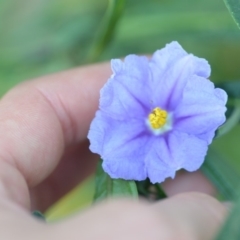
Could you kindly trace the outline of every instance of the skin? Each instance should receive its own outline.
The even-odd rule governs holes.
[[[26,240],[35,239],[53,240],[78,239],[88,240],[103,239],[128,240],[133,239],[144,240],[148,239],[181,240],[211,240],[222,223],[226,214],[226,209],[222,204],[213,198],[215,190],[211,185],[199,172],[191,173],[180,172],[174,180],[167,180],[163,185],[170,198],[153,204],[142,201],[135,201],[128,199],[120,199],[110,200],[92,207],[82,213],[55,224],[46,224],[36,219],[30,215],[30,209],[37,209],[44,211],[52,204],[92,172],[99,157],[89,152],[86,137],[90,123],[98,106],[99,91],[111,74],[110,63],[87,66],[25,82],[10,90],[0,101],[0,238],[9,240],[22,239]]]

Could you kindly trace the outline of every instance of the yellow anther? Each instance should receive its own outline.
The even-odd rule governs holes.
[[[155,107],[151,113],[150,113],[148,117],[150,124],[153,129],[158,129],[164,126],[167,120],[167,111],[160,109],[162,108],[157,107],[156,108]]]

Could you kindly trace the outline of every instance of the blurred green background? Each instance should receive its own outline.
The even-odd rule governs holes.
[[[0,91],[1,95],[18,82],[41,75],[66,69],[86,63],[100,29],[109,2],[105,0],[21,0],[17,1],[7,0],[0,0]],[[130,53],[151,53],[157,49],[162,47],[168,42],[175,40],[179,41],[186,50],[209,60],[212,67],[212,79],[218,81],[229,79],[238,79],[240,75],[239,61],[240,57],[240,33],[223,2],[218,0],[203,0],[199,1],[183,0],[122,0],[125,8],[116,27],[114,36],[99,57],[91,60],[98,61],[123,56]]]
[[[189,52],[207,59],[212,67],[212,80],[217,83],[224,81],[236,80],[240,79],[240,32],[228,11],[223,1],[215,0],[203,0],[199,1],[185,0],[126,0],[118,1],[96,0],[23,0],[0,0],[0,97],[13,86],[22,81],[46,74],[67,69],[91,62],[101,61],[124,56],[131,53],[151,53],[157,49],[161,48],[171,41],[176,40]],[[224,158],[240,173],[240,149],[238,145],[240,141],[240,128],[236,127],[223,137],[218,139],[213,143],[212,148]],[[111,9],[114,3],[118,6],[115,10]],[[116,11],[113,17],[111,11]],[[112,21],[110,26],[108,20]]]

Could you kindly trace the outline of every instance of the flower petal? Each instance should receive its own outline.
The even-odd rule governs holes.
[[[150,65],[155,65],[155,66],[158,70],[156,74],[159,76],[160,73],[164,74],[165,70],[167,69],[178,61],[182,58],[188,55],[187,53],[181,46],[178,42],[174,41],[165,45],[165,47],[155,52],[154,53],[151,60],[150,61]]]
[[[173,111],[179,102],[182,96],[183,91],[189,79],[193,74],[193,55],[189,55],[182,58],[173,65],[168,68],[164,75],[159,78],[153,80],[159,84],[153,84],[154,89],[153,92],[153,101],[156,106],[160,105],[159,106],[169,111]],[[156,73],[156,70],[152,68],[153,73],[155,71]]]
[[[211,70],[209,63],[205,59],[196,57],[195,55],[194,58],[194,62],[195,68],[194,73],[198,76],[202,77],[207,78],[210,76]]]
[[[96,117],[91,124],[90,129],[88,136],[91,142],[90,149],[93,152],[100,154],[103,160],[103,167],[106,172],[113,178],[133,179],[138,180],[142,180],[146,178],[146,174],[144,158],[145,158],[147,150],[144,146],[148,140],[149,134],[147,130],[144,122],[139,121],[130,119],[129,121],[117,121],[105,116],[102,112],[98,111]]]
[[[177,170],[183,168],[189,171],[193,171],[198,169],[203,162],[206,154],[208,145],[206,141],[199,139],[194,136],[176,131],[172,131],[172,132],[161,138],[156,138],[151,150],[146,161],[147,172],[148,176],[153,183],[160,182],[164,181],[166,177],[174,177]]]
[[[119,60],[112,60],[112,66],[114,73],[112,77],[108,81],[102,89],[101,91],[100,104],[100,109],[106,113],[111,117],[118,120],[125,120],[131,118],[137,118],[146,117],[146,115],[150,110],[150,97],[149,99],[150,91],[148,61],[146,57],[139,57],[134,55],[130,55],[125,58],[125,62],[123,63]]]
[[[190,172],[192,172],[198,170],[203,163],[208,149],[208,144],[207,142],[192,135],[188,135],[188,139],[185,143],[186,147],[185,148],[185,160],[182,164],[182,168]]]
[[[91,124],[88,136],[91,143],[90,148],[93,152],[100,154],[103,159],[103,169],[113,178],[122,178],[128,180],[142,180],[149,176],[151,182],[162,182],[168,177],[174,177],[176,171],[182,168],[191,171],[198,169],[203,162],[207,149],[213,138],[215,130],[225,121],[225,116],[227,96],[223,90],[215,88],[213,83],[206,79],[210,74],[210,66],[206,60],[199,58],[185,52],[178,43],[172,42],[163,49],[155,52],[150,62],[146,57],[139,57],[135,55],[128,55],[123,63],[120,59],[112,60],[113,74],[101,91],[100,106],[95,118]],[[170,127],[165,131],[151,131],[148,118],[149,114],[156,107],[167,111],[167,122]],[[155,118],[161,118],[157,114]]]
[[[227,94],[223,90],[219,89],[215,89],[213,84],[207,79],[195,76],[189,82],[186,87],[184,91],[182,99],[175,111],[174,115],[175,119],[175,123],[174,128],[180,131],[197,135],[200,138],[204,139],[210,143],[211,143],[215,131],[220,125],[224,123],[225,119],[225,114],[226,108],[225,106],[227,98]]]
[[[149,152],[145,161],[146,163],[147,175],[152,183],[163,182],[165,179],[169,177],[174,178],[176,170],[174,167],[170,167],[171,163],[170,164],[171,159],[170,154],[167,143],[163,137],[155,137],[155,138],[151,146],[151,148],[149,148]]]
[[[173,65],[182,58],[188,55],[189,55],[181,46],[178,42],[174,41],[165,46],[162,50],[158,50],[154,53],[150,62],[150,66],[155,66],[156,71],[153,72],[153,73],[159,81],[160,77],[162,77],[167,69]],[[211,72],[210,66],[206,60],[202,58],[200,58],[193,56],[194,60],[195,70],[194,72],[196,75],[208,78],[210,76],[210,72]]]
[[[152,87],[153,85],[152,91],[155,92],[153,99],[154,105],[158,104],[162,107],[168,110],[173,110],[180,99],[184,88],[190,78],[194,75],[205,77],[209,77],[211,69],[207,61],[204,59],[199,58],[185,52],[180,45],[176,42],[172,42],[162,49],[155,52],[149,64],[153,80]]]

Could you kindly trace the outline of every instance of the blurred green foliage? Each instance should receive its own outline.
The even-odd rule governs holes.
[[[108,4],[108,0],[71,0],[67,1],[59,0],[22,0],[18,1],[0,0],[0,92],[1,96],[8,89],[22,80],[65,69],[85,63],[90,53],[99,32]],[[213,69],[212,78],[216,81],[239,78],[240,72],[238,65],[240,58],[240,33],[222,1],[212,0],[193,1],[189,0],[137,0],[127,0],[124,13],[116,29],[114,38],[109,43],[101,56],[95,61],[108,59],[123,56],[130,53],[151,53],[172,40],[178,40],[186,50],[209,60]]]
[[[228,9],[232,16],[239,28],[240,28],[240,6],[239,8],[240,2],[237,0],[224,0],[225,3]]]
[[[80,60],[78,56],[85,56],[85,49],[91,39],[93,39],[96,29],[106,7],[107,1],[83,0],[71,0],[67,1],[59,0],[53,0],[49,1],[45,0],[22,0],[18,1],[0,0],[0,80],[0,94],[2,94],[8,89],[22,80],[65,69],[78,65]]]

